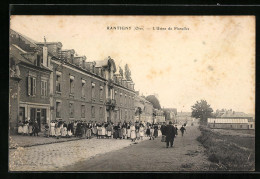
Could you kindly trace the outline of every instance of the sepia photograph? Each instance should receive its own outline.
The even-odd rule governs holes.
[[[171,15],[163,16],[157,15],[143,16],[125,15],[121,16],[105,15],[10,15],[9,44],[9,142],[9,172],[46,172],[50,171],[89,172],[176,172],[255,171],[255,81],[256,21],[255,16],[179,16]]]

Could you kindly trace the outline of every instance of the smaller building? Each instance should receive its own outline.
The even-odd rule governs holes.
[[[153,121],[153,107],[152,103],[151,103],[145,99],[145,98],[138,95],[138,91],[136,94],[134,105],[135,105],[135,121],[141,121],[146,123],[147,122],[152,123]]]
[[[250,128],[249,124],[248,119],[242,119],[226,118],[208,118],[208,125],[210,128],[227,129],[250,129]]]
[[[234,125],[228,123],[228,122],[232,122],[237,124],[235,128],[236,129],[255,129],[255,119],[254,115],[250,114],[245,114],[247,113],[234,111],[232,109],[226,110],[227,109],[222,109],[220,110],[216,110],[216,115],[215,113],[216,119],[223,119],[220,121],[222,121],[221,125],[217,125],[219,126],[223,126],[223,128],[233,128],[234,130]],[[226,123],[225,124],[225,125],[222,124]],[[247,122],[244,121],[246,120]],[[224,122],[225,121],[227,122]]]
[[[164,111],[163,110],[155,109],[154,110],[154,123],[160,123],[165,122],[165,118]]]
[[[177,109],[175,108],[163,108],[164,113],[165,117],[166,122],[167,121],[170,121],[175,122],[177,118],[176,115],[177,117]]]

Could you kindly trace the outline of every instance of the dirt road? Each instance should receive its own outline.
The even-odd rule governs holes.
[[[210,163],[204,153],[204,148],[196,139],[200,134],[199,127],[191,126],[186,128],[187,132],[183,137],[179,134],[175,139],[173,148],[166,148],[165,142],[160,142],[161,138],[157,138],[153,140],[144,141],[119,150],[99,155],[84,161],[76,163],[76,164],[62,168],[62,171],[208,171]]]

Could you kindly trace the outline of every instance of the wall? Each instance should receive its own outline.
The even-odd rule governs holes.
[[[215,128],[228,129],[249,129],[249,128],[248,124],[240,124],[234,123],[226,124],[220,123],[222,124],[218,123],[217,124],[216,122],[214,127],[214,123],[210,123],[207,125],[211,128]],[[231,126],[232,124],[232,128]]]
[[[59,65],[52,62],[54,71],[53,74],[54,103],[54,109],[52,113],[52,119],[56,119],[56,106],[56,101],[61,101],[61,117],[57,119],[62,119],[65,121],[77,120],[90,121],[90,120],[95,121],[104,121],[105,114],[106,108],[105,104],[106,100],[105,95],[105,80],[94,78],[87,75],[74,70],[68,65],[63,65],[62,68],[59,68],[62,74],[61,77],[61,93],[56,93],[56,70]],[[70,94],[70,75],[74,77],[74,91],[73,95]],[[69,104],[71,101],[74,105],[74,117],[71,118],[69,114]],[[85,98],[82,97],[82,79],[86,80],[85,87]],[[85,105],[85,118],[81,118],[81,105]],[[96,84],[95,85],[95,102],[92,98],[92,83]],[[103,91],[102,95],[104,100],[100,100],[100,86],[103,86]],[[93,105],[95,108],[95,117],[92,117],[91,108]],[[103,115],[101,116],[99,115],[100,107],[102,107]]]

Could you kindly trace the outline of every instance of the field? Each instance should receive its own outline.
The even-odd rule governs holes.
[[[206,152],[210,161],[215,164],[210,166],[210,170],[243,171],[255,171],[255,140],[254,131],[239,130],[239,131],[234,130],[212,129],[208,128],[204,126],[200,126],[201,134],[197,139],[200,143],[201,142],[206,149]]]

